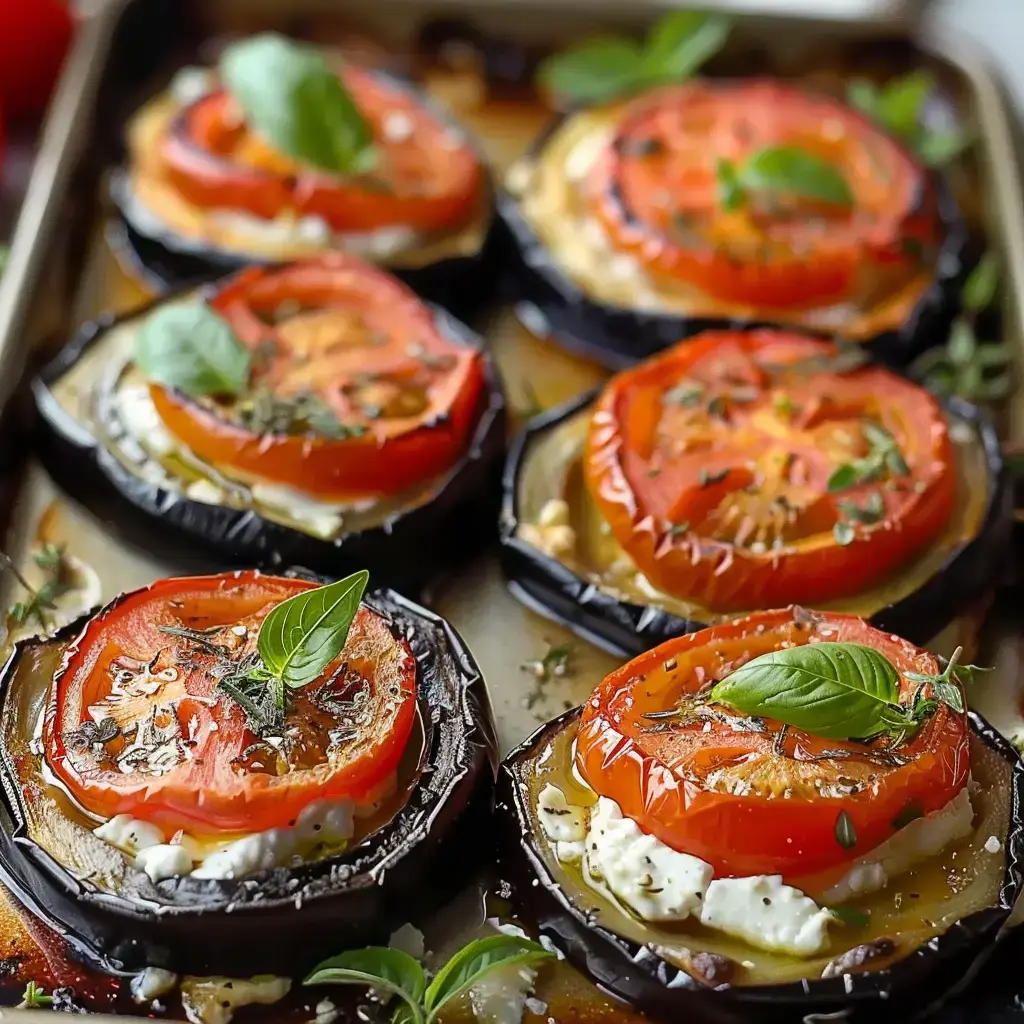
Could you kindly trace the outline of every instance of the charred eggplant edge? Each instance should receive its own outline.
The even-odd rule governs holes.
[[[705,628],[706,622],[677,616],[656,606],[618,599],[516,535],[521,520],[518,482],[537,436],[557,427],[593,403],[600,391],[598,387],[530,420],[511,444],[503,476],[499,559],[510,591],[532,611],[563,624],[585,639],[617,655],[634,656],[678,635]],[[880,609],[867,620],[875,627],[924,645],[994,585],[1004,565],[1013,526],[1012,496],[1009,476],[1005,469],[999,439],[987,414],[956,397],[943,401],[944,411],[970,423],[980,434],[988,470],[986,508],[977,534],[951,552],[939,570],[918,588],[899,601]]]
[[[415,915],[436,909],[470,877],[487,853],[482,830],[490,817],[498,760],[496,730],[482,675],[463,640],[446,620],[394,591],[377,590],[363,602],[390,622],[394,633],[408,641],[416,659],[424,748],[411,796],[390,821],[346,852],[294,868],[277,868],[238,880],[173,879],[156,885],[165,898],[179,900],[152,906],[94,888],[76,877],[27,836],[25,807],[9,752],[0,747],[0,881],[9,882],[32,913],[76,943],[97,964],[126,974],[155,963],[181,969],[254,972],[308,966],[321,955],[387,938],[388,931]],[[0,674],[0,701],[24,654],[40,644],[70,642],[96,611],[63,628],[52,639],[20,641]],[[274,935],[272,944],[241,940],[259,935]],[[289,574],[323,581],[300,570]]]
[[[76,500],[105,518],[125,539],[146,550],[166,553],[176,563],[192,563],[197,571],[254,565],[275,572],[281,565],[298,564],[341,575],[367,566],[382,581],[414,590],[436,573],[467,558],[493,536],[498,502],[495,493],[506,443],[505,396],[497,367],[483,340],[444,309],[431,306],[436,325],[451,341],[479,350],[484,363],[486,387],[476,427],[464,454],[436,484],[429,501],[397,512],[375,527],[324,540],[261,516],[257,511],[196,502],[180,491],[143,480],[110,454],[90,429],[62,406],[51,387],[92,346],[113,328],[126,321],[139,319],[156,307],[186,294],[209,295],[225,278],[195,289],[187,287],[120,315],[107,314],[81,327],[76,335],[42,370],[31,385],[40,424],[37,444],[40,457],[53,479]],[[181,539],[202,542],[207,552],[195,558],[182,551]]]
[[[921,1009],[922,991],[930,1002],[947,999],[966,983],[986,957],[1024,888],[1024,764],[1013,747],[980,716],[969,711],[970,728],[977,738],[1011,765],[1010,817],[1006,841],[1006,866],[996,903],[958,920],[949,929],[884,969],[771,985],[709,987],[656,954],[650,946],[641,946],[596,923],[570,901],[549,870],[538,845],[544,840],[534,834],[516,769],[554,734],[575,724],[582,708],[576,707],[541,727],[506,757],[499,771],[496,812],[499,848],[499,877],[511,887],[513,905],[524,921],[552,943],[595,984],[655,1019],[676,1020],[686,1011],[709,1021],[793,1020],[793,1013],[828,1013],[870,1004],[876,1011],[897,1012],[895,1019],[908,1019],[910,1008]],[[940,995],[924,984],[941,969],[950,982]]]
[[[421,266],[410,267],[392,266],[385,259],[377,264],[404,282],[422,297],[469,319],[478,313],[494,295],[508,259],[508,239],[499,219],[497,198],[489,165],[480,146],[469,131],[417,83],[390,70],[368,69],[394,87],[410,92],[433,116],[464,138],[473,150],[483,170],[487,223],[483,239],[476,252],[447,257]],[[110,178],[109,197],[119,216],[107,224],[106,239],[123,270],[158,295],[251,266],[271,266],[289,262],[268,260],[218,248],[209,244],[180,236],[154,212],[149,211],[155,229],[160,221],[160,230],[142,230],[132,221],[130,205],[122,193],[125,168],[116,169]]]
[[[770,327],[799,331],[821,337],[834,338],[838,332],[819,331],[764,317],[751,318],[679,315],[615,306],[590,298],[559,266],[522,212],[517,198],[502,189],[497,196],[497,212],[511,241],[507,275],[521,323],[533,333],[612,370],[622,369],[705,330]],[[940,173],[924,169],[936,189],[939,218],[943,232],[933,278],[904,324],[882,331],[864,342],[875,356],[890,365],[905,366],[923,351],[945,340],[960,308],[960,294],[967,275],[968,232],[952,192]],[[554,118],[529,149],[524,159],[536,160],[560,126],[582,108],[576,108]]]

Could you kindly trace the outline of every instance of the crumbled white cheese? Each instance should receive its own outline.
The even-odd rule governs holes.
[[[154,883],[167,879],[188,874],[192,868],[192,858],[181,845],[160,844],[143,849],[135,856],[134,866],[147,874]]]
[[[568,804],[563,791],[548,782],[540,793],[538,799],[538,817],[544,834],[552,843],[571,843],[582,842],[587,835],[586,810],[582,807]]]
[[[410,923],[405,923],[393,932],[388,941],[389,947],[406,953],[416,959],[421,960],[425,954],[425,938],[423,932]]]
[[[138,1004],[148,1003],[171,992],[177,984],[178,980],[177,974],[160,968],[148,967],[143,971],[132,978],[130,986],[133,999]]]
[[[716,879],[707,888],[700,916],[702,924],[739,938],[756,947],[801,956],[810,956],[820,952],[828,945],[828,927],[836,918],[799,890],[783,883],[781,875],[762,876]]]
[[[192,66],[185,66],[176,73],[170,82],[169,91],[174,100],[184,106],[191,105],[208,94],[214,87],[214,78],[208,69]]]
[[[115,394],[115,403],[118,417],[129,435],[151,454],[159,457],[171,454],[178,448],[178,443],[164,425],[150,395],[148,386],[144,384],[124,384],[118,388]]]
[[[307,805],[300,814],[294,828],[276,828],[253,834],[240,839],[212,855],[192,873],[194,878],[229,879],[239,878],[278,866],[288,865],[312,845],[322,843],[336,846],[353,836],[353,806],[351,801],[323,799]]]
[[[985,842],[984,847],[986,851],[992,854],[996,854],[1000,852],[1002,848],[1002,844],[998,836],[992,835]]]
[[[609,131],[595,131],[581,138],[570,151],[564,162],[564,169],[566,177],[572,181],[581,181],[587,177],[598,158],[606,148],[613,133]]]
[[[209,480],[201,478],[190,482],[185,489],[186,496],[191,500],[205,504],[218,505],[224,504],[225,498],[225,493],[223,489]]]
[[[312,533],[324,539],[338,534],[343,522],[342,511],[350,506],[322,502],[288,486],[263,482],[252,483],[251,491],[254,502],[264,507],[281,513],[303,525]]]
[[[516,963],[491,970],[470,988],[469,995],[474,1015],[480,1024],[520,1024],[527,1001],[532,994],[538,972],[532,967]]]
[[[259,976],[248,979],[233,979],[222,977],[196,977],[186,976],[181,983],[182,1004],[187,1020],[193,1024],[229,1024],[235,1012],[242,1007],[252,1005],[273,1005],[285,997],[291,989],[291,979],[268,976]]]
[[[973,810],[966,785],[958,795],[939,810],[910,822],[886,841],[856,861],[842,877],[824,893],[824,903],[831,905],[838,904],[857,896],[877,891],[885,887],[889,879],[904,873],[917,863],[933,857],[951,843],[970,834],[973,824]]]
[[[312,1024],[333,1024],[341,1018],[341,1012],[333,1002],[329,999],[325,998],[318,1003],[315,1008],[315,1018]]]
[[[96,836],[125,853],[135,856],[140,851],[163,844],[167,841],[160,829],[149,823],[135,818],[127,814],[119,814],[93,830]]]
[[[603,881],[609,890],[646,921],[679,921],[700,913],[704,894],[712,878],[713,868],[699,858],[675,851],[655,837],[644,833],[636,823],[623,815],[615,801],[601,796],[591,814],[590,828],[586,840],[587,866],[591,875]]]
[[[576,548],[576,532],[572,526],[563,524],[544,526],[528,523],[522,523],[519,527],[518,534],[523,541],[550,556],[557,558],[569,554]]]
[[[538,516],[538,525],[543,527],[570,525],[570,509],[568,503],[562,499],[549,499],[542,507]]]

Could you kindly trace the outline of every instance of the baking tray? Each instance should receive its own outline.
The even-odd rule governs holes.
[[[469,19],[505,54],[566,42],[580,34],[585,10],[588,33],[606,26],[645,25],[662,4],[609,5],[575,0],[388,0],[370,6],[358,0],[297,0],[114,0],[83,26],[41,139],[39,161],[25,198],[7,271],[0,283],[0,514],[5,551],[24,566],[30,545],[42,540],[67,543],[70,550],[100,570],[105,598],[180,568],[114,542],[104,524],[61,496],[31,457],[31,424],[24,377],[84,321],[104,309],[128,309],[148,296],[116,266],[103,238],[110,211],[103,199],[103,172],[117,159],[123,119],[211,34],[271,27],[343,44],[363,54],[407,54],[417,28],[432,18]],[[934,68],[959,107],[978,126],[978,145],[959,185],[975,233],[1003,253],[1007,276],[1002,290],[1004,338],[1021,342],[1024,317],[1024,208],[1009,117],[1001,88],[964,41],[935,31],[915,42],[886,25],[836,24],[760,16],[739,22],[734,40],[710,71],[774,72],[828,78],[840,67],[886,75],[924,64]],[[488,681],[503,749],[508,750],[541,723],[580,701],[618,661],[530,613],[508,596],[493,552],[456,576],[436,580],[422,596],[455,624],[476,655]],[[557,404],[603,380],[604,372],[531,335],[501,310],[486,331],[517,413]],[[453,104],[499,170],[520,155],[547,119],[547,113],[505,83],[482,105],[465,73],[418,62],[429,89]],[[0,992],[13,1001],[29,976],[43,985],[72,984],[96,1009],[131,1009],[124,984],[101,980],[68,962],[65,943],[22,918],[0,897],[0,964],[12,954],[22,959]],[[548,1010],[528,1021],[635,1021],[560,964],[538,991]],[[440,928],[425,922],[429,948],[439,952],[460,942],[483,921],[480,887],[472,887]],[[970,1020],[995,1024],[1009,1004],[992,980],[1014,960],[1007,951],[979,990],[996,993],[988,1010],[976,998],[935,1018],[949,1024]],[[542,683],[526,668],[561,643],[572,643],[568,675]],[[1018,649],[1000,619],[1021,594],[1003,589],[985,634],[992,648]],[[992,692],[1008,692],[1019,676],[1016,659],[1000,658],[1004,671],[983,684]],[[1005,434],[1019,444],[1024,438],[1024,400],[1018,400],[1006,413]],[[10,581],[0,580],[0,608],[10,603]],[[308,1020],[310,1014],[296,1007],[294,1020]],[[285,1020],[276,1008],[261,1019]]]

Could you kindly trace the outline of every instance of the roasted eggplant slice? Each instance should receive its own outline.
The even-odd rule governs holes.
[[[34,912],[107,970],[130,971],[153,965],[190,972],[246,976],[263,971],[288,974],[346,946],[377,942],[411,915],[440,905],[475,867],[491,806],[496,759],[494,732],[482,679],[467,649],[445,621],[391,591],[378,591],[358,605],[365,573],[321,589],[307,579],[264,576],[252,570],[217,576],[164,580],[124,596],[47,640],[21,643],[3,671],[2,750],[4,809],[0,839],[0,872]],[[309,638],[288,658],[297,633]]]
[[[737,324],[783,324],[868,344],[881,357],[901,364],[945,334],[958,305],[967,236],[947,187],[877,126],[836,100],[773,81],[698,80],[648,92],[628,102],[582,109],[558,121],[525,159],[511,169],[500,211],[516,241],[518,294],[527,325],[617,369],[702,330]]]
[[[275,35],[262,35],[229,45],[216,69],[183,68],[166,91],[145,105],[128,124],[128,164],[112,176],[111,191],[127,230],[113,233],[114,249],[129,267],[163,290],[255,263],[275,263],[336,250],[357,253],[394,270],[425,297],[465,314],[487,298],[500,268],[499,233],[494,230],[493,200],[484,161],[464,133],[415,86],[382,71],[328,63],[330,56]],[[300,93],[315,88],[322,99],[312,106]]]
[[[612,673],[583,706],[546,725],[509,756],[499,774],[500,871],[521,917],[598,984],[654,1020],[767,1021],[869,1020],[903,1021],[948,996],[989,952],[1022,889],[1024,769],[1014,749],[966,707],[956,668],[853,616],[791,609],[754,615],[670,641]],[[884,724],[867,692],[889,701]]]
[[[996,583],[1001,570],[1010,528],[1009,494],[996,434],[975,409],[955,400],[941,407],[927,391],[877,365],[864,365],[863,354],[808,337],[765,330],[707,333],[617,375],[598,396],[587,395],[532,422],[514,447],[506,467],[502,532],[504,569],[512,588],[524,601],[611,649],[634,653],[729,614],[800,601],[860,614],[882,628],[927,643]]]
[[[34,383],[44,460],[58,483],[142,546],[186,550],[201,542],[195,566],[303,564],[323,571],[345,571],[368,564],[379,577],[411,585],[464,556],[493,529],[486,513],[504,443],[504,403],[495,368],[476,337],[445,313],[424,304],[400,282],[355,258],[338,254],[274,268],[255,268],[199,290],[160,301],[146,310],[86,326]]]

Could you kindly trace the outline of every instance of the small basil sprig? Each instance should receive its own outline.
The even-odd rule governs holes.
[[[187,302],[162,307],[145,318],[134,340],[134,361],[150,381],[181,390],[196,397],[209,396],[235,397],[247,388],[252,362],[251,352],[237,337],[228,323],[202,302]]]
[[[659,84],[682,81],[690,77],[725,45],[732,23],[722,15],[710,15],[689,11],[673,11],[655,22],[642,46],[630,37],[610,35],[589,39],[575,48],[548,58],[538,71],[541,84],[561,101],[575,104],[598,103],[634,94]]]
[[[826,739],[867,739],[883,734],[891,735],[896,746],[943,702],[962,714],[964,707],[958,684],[953,681],[954,669],[949,667],[940,677],[907,674],[907,678],[921,683],[909,705],[900,705],[900,675],[890,661],[873,648],[853,643],[823,642],[782,649],[754,658],[712,687],[709,699],[748,714],[771,718]],[[934,697],[924,698],[922,692],[930,682]]]
[[[975,325],[978,316],[993,304],[999,284],[1000,266],[993,252],[986,252],[967,278],[962,293],[963,312],[952,325],[947,343],[923,353],[912,365],[911,373],[937,394],[944,397],[954,394],[972,403],[998,403],[1008,398],[1014,391],[1014,379],[1012,371],[1013,347],[1007,344],[979,340]]]
[[[443,1007],[467,991],[485,975],[498,968],[519,964],[535,963],[553,956],[536,942],[502,934],[472,941],[455,954],[436,974],[428,985],[426,974],[418,961],[407,953],[390,948],[374,947],[346,952],[320,963],[302,983],[307,986],[326,984],[352,984],[375,988],[403,1000],[391,1019],[398,1024],[433,1024]]]
[[[849,102],[894,134],[906,140],[927,164],[937,166],[950,162],[970,145],[970,138],[958,130],[944,130],[928,127],[924,115],[926,105],[937,91],[937,82],[931,71],[919,70],[895,79],[880,87],[864,79],[856,79],[849,85],[847,93]]]
[[[221,56],[219,71],[225,86],[241,107],[248,124],[281,152],[297,160],[329,172],[350,175],[363,174],[373,169],[378,159],[370,127],[336,73],[329,68],[323,54],[315,48],[302,45],[275,33],[266,33],[228,45]]]
[[[754,194],[777,198],[800,198],[840,206],[850,206],[853,202],[853,195],[845,178],[835,166],[809,152],[794,146],[772,146],[758,150],[737,165],[719,157],[716,166],[719,203],[727,211],[735,210]]]

